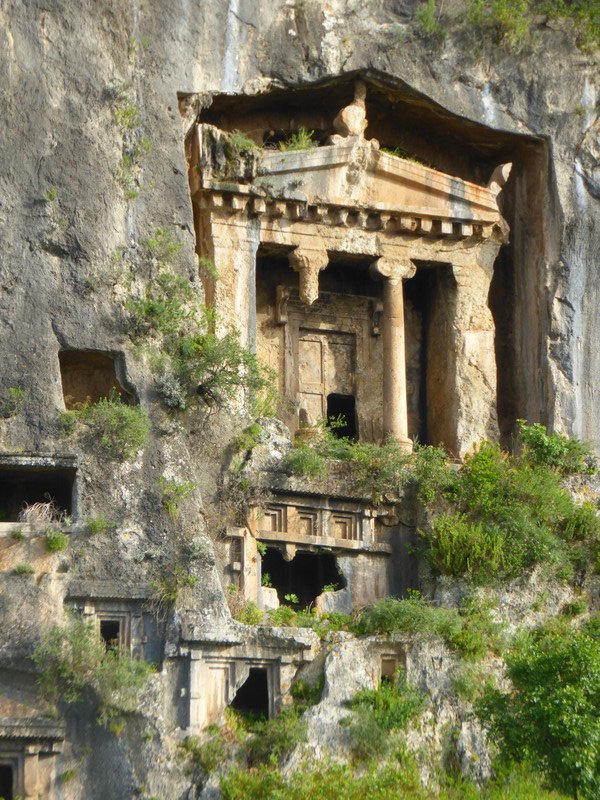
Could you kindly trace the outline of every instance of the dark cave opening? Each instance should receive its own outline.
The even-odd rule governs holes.
[[[13,774],[13,767],[8,764],[0,764],[0,798],[3,800],[13,800],[13,787],[14,783]]]
[[[269,718],[269,697],[267,669],[259,667],[250,667],[249,676],[238,690],[231,704],[232,708],[243,713]]]
[[[262,560],[262,575],[268,574],[272,585],[277,591],[279,601],[301,607],[310,606],[323,591],[326,586],[334,586],[338,589],[345,588],[346,582],[338,570],[336,560],[332,553],[320,553],[298,552],[291,561],[286,561],[277,548],[268,547],[265,555]],[[286,600],[285,595],[295,595],[299,602]]]
[[[19,521],[19,514],[27,507],[39,503],[45,504],[54,503],[53,513],[54,519],[40,519],[39,521],[49,522],[54,521],[62,514],[72,515],[73,506],[73,494],[76,470],[71,468],[0,467],[0,521]],[[28,522],[38,521],[33,517],[22,520]]]

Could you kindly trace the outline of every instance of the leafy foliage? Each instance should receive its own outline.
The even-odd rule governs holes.
[[[594,471],[588,462],[590,458],[590,447],[584,442],[570,438],[558,433],[548,433],[543,425],[536,423],[528,426],[524,420],[517,420],[520,438],[523,446],[523,457],[531,466],[544,466],[555,470],[562,474],[584,473]]]
[[[354,758],[359,761],[367,761],[384,756],[393,745],[394,740],[389,733],[404,730],[410,721],[423,710],[425,703],[424,696],[407,684],[404,673],[399,673],[394,684],[383,682],[375,689],[364,689],[358,692],[349,703],[354,713],[348,726],[351,750]]]
[[[161,375],[157,382],[157,389],[167,408],[185,410],[191,397],[201,398],[207,406],[222,407],[237,396],[238,390],[244,390],[253,399],[270,386],[273,374],[260,366],[254,353],[240,345],[237,331],[230,330],[221,335],[214,333],[215,319],[213,311],[199,304],[195,288],[187,279],[162,269],[154,280],[147,285],[144,297],[130,299],[126,305],[131,313],[131,332],[135,339],[152,335],[162,338],[160,355],[156,359],[161,369]],[[153,246],[155,256],[162,265],[169,259],[169,244],[159,239]]]
[[[136,710],[139,690],[144,686],[151,672],[150,666],[123,653],[106,648],[97,630],[80,617],[71,616],[65,626],[54,625],[43,633],[40,645],[36,649],[33,656],[34,662],[40,671],[38,683],[42,695],[51,702],[64,701],[71,704],[82,699],[86,693],[91,692],[99,711],[99,720],[104,723]]]
[[[251,736],[245,740],[243,745],[246,756],[250,765],[265,763],[281,762],[298,744],[306,741],[306,724],[295,709],[281,711],[276,717],[266,720],[260,720],[250,725]]]
[[[259,625],[263,619],[263,613],[251,600],[242,605],[242,607],[234,614],[234,618],[241,623],[248,625]]]
[[[152,581],[150,585],[153,592],[152,606],[159,617],[164,616],[173,608],[183,591],[188,590],[192,590],[197,584],[197,578],[189,573],[181,564],[174,564],[165,571],[158,580]]]
[[[500,777],[480,789],[464,780],[439,790],[428,790],[422,787],[417,766],[411,758],[404,756],[388,763],[372,765],[356,774],[351,766],[327,761],[307,764],[285,777],[276,767],[263,765],[251,771],[234,769],[221,779],[221,792],[224,800],[305,800],[309,798],[324,800],[387,800],[398,798],[411,798],[415,800],[566,800],[564,795],[547,791],[542,785],[538,777],[529,770],[513,771],[507,776]]]
[[[530,762],[547,776],[552,786],[576,798],[596,799],[600,792],[600,654],[599,641],[594,629],[564,632],[549,627],[523,636],[506,658],[507,672],[513,687],[510,691],[488,690],[478,705],[478,713],[488,726],[494,739],[499,742],[502,756],[508,762]]]
[[[301,714],[310,707],[320,702],[324,685],[324,675],[322,672],[316,681],[310,682],[300,678],[295,680],[292,685],[290,691],[293,698],[296,710]]]
[[[179,745],[180,755],[187,759],[189,764],[194,767],[200,768],[204,774],[208,775],[213,772],[216,768],[222,762],[225,749],[225,743],[223,740],[221,729],[217,729],[207,739],[203,741],[197,736],[187,736]]]
[[[291,135],[287,140],[280,142],[278,146],[281,151],[290,151],[311,149],[318,146],[320,144],[314,138],[314,130],[308,130],[302,126],[299,130]]]
[[[180,503],[185,499],[193,495],[196,488],[195,482],[178,482],[173,479],[168,479],[161,475],[159,480],[159,484],[161,491],[161,499],[163,507],[167,512],[171,520],[175,521],[178,516]]]
[[[86,525],[87,533],[93,535],[104,533],[115,526],[115,524],[107,519],[103,516],[98,516],[87,521]]]
[[[564,18],[572,20],[576,33],[578,45],[584,49],[600,45],[600,12],[596,0],[471,0],[468,10],[468,21],[482,31],[488,31],[496,42],[505,41],[513,48],[527,39],[536,14],[545,14],[552,18]]]
[[[443,36],[443,29],[439,21],[439,12],[437,6],[437,0],[426,0],[425,4],[419,7],[416,14],[419,27],[422,32],[428,36]]]
[[[408,598],[402,600],[390,597],[378,601],[371,607],[363,610],[353,628],[358,635],[387,634],[399,631],[415,634],[439,636],[445,640],[449,646],[470,658],[481,658],[489,649],[498,650],[503,640],[502,627],[491,619],[489,609],[468,601],[459,611],[453,608],[435,607],[428,603],[415,591]]]
[[[35,568],[29,563],[18,563],[14,568],[14,573],[18,575],[29,575],[35,573]]]
[[[18,386],[16,387],[8,387],[6,390],[6,397],[0,400],[0,418],[4,418],[7,419],[20,413],[23,409],[26,398],[26,390],[22,387]]]
[[[66,549],[68,545],[68,538],[65,533],[55,528],[49,527],[45,533],[45,548],[48,553],[55,553],[60,552]]]
[[[134,457],[145,443],[149,434],[150,424],[146,412],[140,406],[131,406],[123,403],[119,394],[114,391],[109,398],[102,398],[97,403],[84,406],[80,409],[63,412],[61,421],[66,432],[71,432],[77,422],[86,426],[92,435],[96,439],[111,458],[128,460]]]

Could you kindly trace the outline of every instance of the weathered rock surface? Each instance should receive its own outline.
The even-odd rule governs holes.
[[[512,176],[514,206],[506,209],[517,244],[495,267],[502,288],[495,352],[504,353],[498,384],[500,428],[507,435],[516,416],[547,421],[557,428],[600,443],[600,339],[598,257],[600,251],[599,94],[597,57],[577,50],[567,26],[554,31],[541,22],[534,39],[517,53],[479,40],[478,34],[452,22],[442,43],[415,34],[415,0],[332,0],[328,1],[188,0],[115,0],[109,4],[89,0],[1,0],[0,5],[0,251],[0,393],[19,385],[26,391],[22,414],[0,419],[0,450],[77,454],[79,520],[105,515],[116,526],[92,539],[82,529],[73,533],[68,554],[49,556],[38,538],[17,543],[2,533],[2,553],[13,547],[12,562],[32,561],[34,575],[3,574],[0,596],[0,682],[8,711],[28,708],[34,695],[31,656],[42,626],[60,618],[70,581],[115,581],[124,587],[148,586],[179,559],[182,546],[213,534],[222,509],[213,505],[228,443],[244,420],[195,412],[176,424],[159,408],[147,360],[128,338],[124,302],[131,291],[140,293],[158,265],[147,253],[146,240],[162,227],[183,247],[173,260],[179,274],[197,279],[194,231],[183,143],[199,98],[208,105],[211,92],[249,92],[363,70],[386,73],[440,104],[440,126],[473,120],[497,131],[533,137],[524,147],[523,164],[530,155],[531,173]],[[189,797],[190,783],[175,752],[184,730],[182,681],[175,665],[153,677],[133,727],[117,738],[75,709],[67,715],[67,742],[56,758],[55,775],[79,769],[69,785],[53,777],[56,797]],[[56,420],[64,408],[57,351],[67,347],[125,354],[125,377],[152,418],[151,440],[134,462],[111,462],[76,438],[65,439]],[[482,777],[490,767],[479,731],[447,693],[454,656],[438,642],[407,645],[407,677],[431,696],[430,722],[410,733],[412,746],[441,753],[444,723],[459,725],[458,748],[465,768]],[[340,752],[345,744],[339,725],[345,702],[357,688],[375,684],[378,651],[365,642],[341,636],[327,657],[324,700],[309,713],[310,753]],[[214,552],[186,561],[186,569],[197,579],[167,631],[167,655],[176,655],[184,615],[214,633],[232,627],[220,578],[218,541]],[[164,514],[158,483],[161,474],[197,484],[175,524]],[[523,625],[540,620],[526,588],[518,585],[502,599],[502,615]],[[269,457],[279,458],[285,449],[285,431],[279,430]],[[566,591],[553,589],[549,599],[554,611],[568,598]],[[541,211],[536,219],[523,211],[532,204]],[[114,114],[128,110],[131,123]]]

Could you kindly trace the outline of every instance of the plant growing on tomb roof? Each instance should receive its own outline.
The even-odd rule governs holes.
[[[315,134],[314,130],[307,130],[305,127],[301,126],[298,131],[292,134],[289,138],[284,141],[279,142],[278,148],[282,151],[291,151],[311,149],[319,146],[319,142],[313,138]]]

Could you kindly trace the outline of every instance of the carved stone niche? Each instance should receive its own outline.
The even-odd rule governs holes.
[[[127,586],[117,581],[76,580],[71,582],[66,601],[69,606],[95,626],[108,649],[114,649],[150,662],[160,662],[162,658],[162,641],[155,617],[146,607],[151,595],[149,587],[143,586]]]
[[[237,636],[231,630],[215,632],[209,641],[184,624],[179,654],[189,660],[189,686],[182,694],[188,701],[188,734],[200,734],[208,725],[218,722],[229,705],[240,710],[261,713],[268,717],[274,716],[282,704],[292,702],[289,693],[291,684],[300,666],[313,660],[313,638],[308,631],[295,631],[280,637],[274,632],[266,633],[263,628],[261,635]]]
[[[22,718],[0,717],[0,796],[16,798],[20,796],[24,800],[50,800],[54,795],[52,788],[55,776],[55,755],[61,752],[65,733],[64,724],[41,717],[28,717]]]
[[[509,232],[497,201],[512,166],[501,162],[503,150],[499,145],[495,164],[488,153],[459,141],[454,130],[455,172],[445,172],[404,156],[403,149],[384,153],[366,131],[374,132],[389,147],[388,137],[410,136],[410,129],[389,99],[392,89],[359,78],[350,97],[345,82],[337,99],[333,85],[323,91],[329,102],[315,104],[313,120],[297,95],[230,99],[214,97],[210,110],[203,112],[188,141],[189,173],[199,254],[213,260],[220,280],[206,280],[206,293],[221,320],[235,320],[244,344],[255,344],[258,357],[279,373],[285,421],[292,431],[338,412],[353,423],[346,433],[371,442],[392,436],[410,450],[413,438],[433,444],[443,443],[453,453],[462,454],[477,440],[497,434],[495,385],[494,324],[488,302],[493,263]],[[232,125],[269,144],[301,126],[317,131],[318,145],[304,150],[269,148],[226,160]],[[404,108],[422,127],[426,112],[414,100]],[[444,332],[433,349],[427,349],[428,332],[441,324]],[[443,267],[447,271],[434,282],[419,276],[419,272]],[[439,118],[431,110],[429,136],[439,138]],[[439,158],[451,170],[447,148],[438,146]],[[433,290],[440,297],[429,311],[426,300]],[[363,281],[364,264],[373,264],[368,283]],[[294,108],[288,120],[278,108]],[[369,120],[369,107],[377,111]]]

